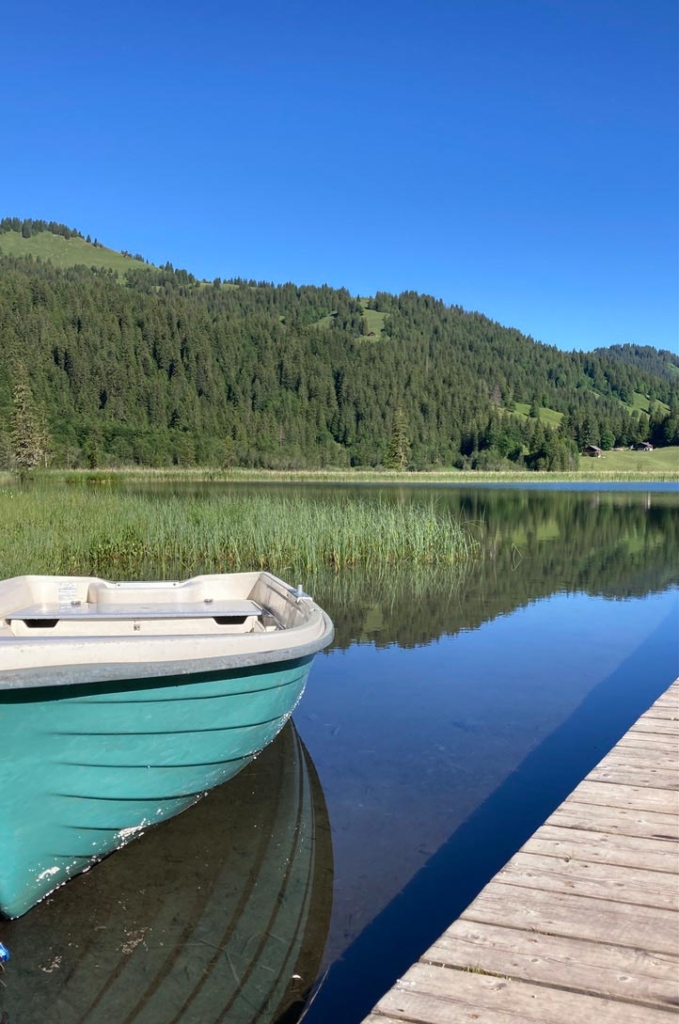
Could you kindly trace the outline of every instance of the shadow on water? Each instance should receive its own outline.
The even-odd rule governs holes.
[[[676,670],[676,617],[673,612],[633,654],[584,698],[578,709],[538,746],[466,820],[331,966],[305,1017],[305,1024],[358,1024],[396,981],[456,919],[489,881],[612,747],[636,720],[664,691]]]
[[[0,1021],[7,1024],[293,1024],[299,1017],[318,972],[328,930],[332,900],[333,868],[330,828],[319,777],[291,722],[274,742],[245,770],[190,809],[105,860],[89,873],[74,879],[19,920],[0,923],[0,939],[12,953],[0,977]]]

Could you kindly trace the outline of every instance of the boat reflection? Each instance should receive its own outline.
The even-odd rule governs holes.
[[[185,813],[155,829],[63,888],[19,920],[0,922],[0,940],[12,953],[0,976],[0,1019],[3,1024],[179,1024],[291,1024],[298,1019],[317,975],[327,936],[332,901],[333,867],[329,819],[317,773],[291,722],[251,766]]]

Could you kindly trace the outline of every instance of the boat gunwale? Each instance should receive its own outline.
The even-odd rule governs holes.
[[[314,640],[291,647],[254,652],[243,652],[207,658],[183,659],[172,661],[91,663],[71,665],[46,666],[41,669],[29,668],[0,671],[0,692],[48,687],[67,687],[88,685],[100,683],[150,680],[165,677],[201,676],[209,674],[250,669],[286,661],[302,659],[312,656],[330,644],[334,636],[334,626],[325,612],[321,611],[325,627],[322,634]]]

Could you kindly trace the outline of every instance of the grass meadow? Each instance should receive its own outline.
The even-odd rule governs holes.
[[[668,479],[679,479],[679,447],[675,447],[657,448],[649,452],[626,450],[605,452],[599,459],[581,455],[579,462],[580,472],[587,477],[604,478],[603,474],[621,475],[636,474],[642,479],[652,480],[661,477]]]
[[[6,255],[23,257],[30,256],[50,261],[54,266],[62,268],[80,265],[102,269],[113,269],[123,276],[130,270],[143,268],[146,264],[103,246],[95,246],[83,239],[75,236],[68,239],[45,230],[25,240],[19,232],[7,232],[0,235],[0,251]]]

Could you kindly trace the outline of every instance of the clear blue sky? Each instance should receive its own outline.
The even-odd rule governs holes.
[[[677,347],[677,6],[675,0],[376,0],[262,2],[122,0],[114,4],[29,0],[5,6],[0,80],[3,144],[0,160],[1,214],[60,220],[118,249],[127,248],[157,263],[171,262],[209,280],[215,276],[345,286],[354,294],[414,289],[475,310],[563,349],[627,342]]]

